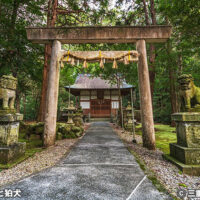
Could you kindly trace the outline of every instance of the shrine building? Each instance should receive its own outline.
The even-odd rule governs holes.
[[[131,93],[131,90],[134,90],[134,86],[128,84],[124,82],[123,81],[120,85],[120,90],[117,85],[118,84],[112,84],[110,81],[106,80],[101,79],[103,78],[97,77],[91,77],[91,75],[87,74],[82,74],[77,77],[77,78],[74,85],[69,86],[65,86],[65,89],[71,93],[72,95],[76,96],[76,99],[79,99],[80,106],[82,107],[84,116],[88,115],[92,118],[109,118],[112,116],[116,116],[119,108],[120,99],[120,95],[119,95],[121,92],[121,96],[125,96]]]

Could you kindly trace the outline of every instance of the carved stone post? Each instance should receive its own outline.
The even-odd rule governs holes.
[[[61,43],[57,40],[56,39],[53,43],[51,58],[49,75],[48,82],[47,94],[46,103],[45,123],[44,128],[44,146],[47,147],[52,145],[55,143],[56,135],[56,131],[57,111],[58,96],[59,84],[59,65],[57,65],[57,62],[58,58],[61,48]]]
[[[172,114],[172,120],[176,122],[177,143],[170,143],[170,155],[163,155],[164,157],[165,158],[174,164],[182,171],[187,174],[196,176],[200,176],[200,113],[196,112],[182,112],[180,113],[176,113]]]
[[[18,142],[19,132],[19,122],[23,120],[23,115],[19,113],[16,113],[15,109],[14,108],[14,103],[16,95],[17,79],[11,76],[7,76],[3,75],[5,76],[0,77],[0,100],[2,100],[2,105],[0,105],[0,164],[2,164],[6,165],[13,162],[14,161],[23,156],[24,156],[26,147],[26,143]]]
[[[139,84],[140,98],[141,114],[142,128],[143,146],[148,148],[149,149],[155,149],[155,138],[154,123],[153,116],[152,101],[151,97],[150,84],[148,66],[147,61],[146,44],[145,40],[138,40],[136,43],[136,48],[139,54],[140,54],[138,62],[138,72]]]

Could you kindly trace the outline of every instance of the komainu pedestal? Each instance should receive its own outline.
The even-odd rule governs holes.
[[[22,143],[18,142],[19,130],[19,121],[21,121],[23,119],[23,115],[19,114],[8,114],[2,115],[1,113],[0,118],[0,164],[6,164],[10,163],[14,161],[25,154],[26,144],[27,143]]]
[[[16,94],[16,89],[17,81],[14,77],[10,76],[4,76],[0,77],[0,164],[6,164],[10,163],[14,161],[25,154],[26,143],[22,143],[18,142],[19,130],[19,122],[23,119],[23,115],[15,112],[14,105],[15,98]]]
[[[200,175],[200,113],[190,112],[185,112],[183,113],[176,113],[172,115],[172,121],[173,119],[176,123],[177,143],[175,144],[170,143],[170,155],[169,159],[175,164],[184,172],[191,175]]]

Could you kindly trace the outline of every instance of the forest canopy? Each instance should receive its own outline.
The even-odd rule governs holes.
[[[199,54],[200,50],[200,2],[193,0],[107,0],[103,1],[99,0],[31,0],[1,0],[0,5],[0,76],[6,74],[11,74],[18,79],[18,84],[16,104],[17,110],[25,114],[25,120],[36,120],[40,114],[40,104],[43,93],[42,87],[43,73],[44,66],[48,67],[51,47],[38,44],[33,44],[27,40],[26,31],[26,27],[30,26],[51,27],[84,26],[105,26],[140,25],[144,26],[149,25],[171,25],[174,29],[170,40],[164,44],[155,44],[147,45],[148,61],[154,114],[154,118],[156,122],[170,123],[170,114],[179,111],[177,77],[183,73],[188,73],[193,75],[196,85],[200,86],[199,80],[200,60]],[[113,75],[119,74],[128,83],[136,86],[137,100],[134,107],[139,108],[139,94],[138,89],[137,66],[134,62],[126,66],[122,63],[118,63],[118,69],[113,69],[111,63],[105,64],[104,70],[99,67],[99,63],[95,63],[84,69],[81,64],[74,66],[66,63],[60,74],[59,109],[67,103],[68,99],[68,94],[64,88],[67,85],[73,84],[78,74],[83,73],[91,74],[95,76],[103,75],[104,78],[114,81]],[[66,50],[92,51],[127,50],[135,50],[134,44],[81,44],[77,45],[63,45],[62,48]]]

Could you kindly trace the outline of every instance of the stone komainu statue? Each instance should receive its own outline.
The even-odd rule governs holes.
[[[1,103],[0,104],[0,109],[6,110],[9,109],[14,109],[14,106],[16,95],[17,79],[12,76],[8,76],[4,75],[5,76],[0,77],[0,102],[3,102]]]
[[[181,110],[184,111],[200,111],[200,88],[196,86],[195,85],[193,81],[194,80],[191,74],[184,74],[178,77],[178,81],[180,86],[180,90],[179,91],[181,99]]]

